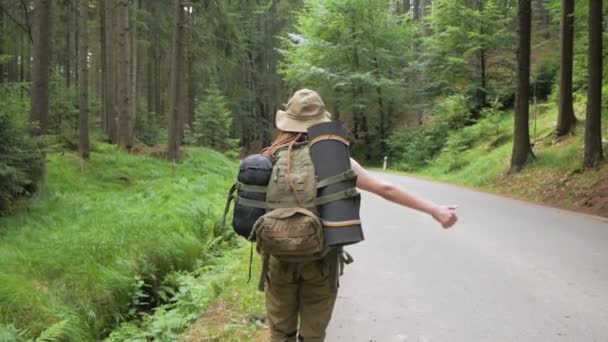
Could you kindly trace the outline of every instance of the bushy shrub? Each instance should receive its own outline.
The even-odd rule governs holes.
[[[482,109],[482,118],[476,126],[478,138],[482,139],[491,138],[498,140],[504,132],[504,127],[501,126],[502,121],[504,112],[501,110],[501,106],[499,102],[495,102],[490,105],[492,106]]]
[[[438,164],[443,166],[444,171],[449,172],[455,171],[467,165],[468,161],[464,158],[462,158],[462,153],[472,147],[477,138],[475,130],[472,125],[450,133],[443,149],[437,160]]]
[[[441,150],[445,143],[447,135],[447,130],[445,125],[437,125],[429,128],[405,130],[395,132],[387,139],[387,143],[391,157],[396,163],[400,169],[411,171],[418,169],[427,165]]]
[[[56,136],[57,140],[63,147],[72,150],[78,149],[79,137],[78,128],[79,112],[77,104],[78,102],[78,96],[76,88],[66,88],[64,79],[59,70],[55,70],[51,75],[49,90],[49,133]]]
[[[0,106],[0,216],[8,211],[16,198],[29,195],[36,191],[37,184],[42,178],[44,167],[44,160],[43,153],[38,145],[38,140],[30,137],[27,133],[27,127],[15,118],[20,115],[13,114],[10,107]]]
[[[160,139],[161,135],[158,123],[154,119],[153,114],[146,111],[141,104],[138,104],[137,109],[137,113],[135,123],[135,129],[137,140],[148,146],[154,146],[158,144]]]
[[[215,87],[211,87],[208,91],[208,93],[204,100],[198,105],[195,111],[195,121],[190,133],[188,139],[196,145],[209,147],[220,151],[236,150],[239,141],[230,138],[230,129],[232,125],[232,114],[228,107],[226,100],[219,89]]]
[[[418,169],[427,165],[441,152],[448,139],[449,132],[461,129],[470,122],[468,102],[467,97],[463,96],[450,96],[436,103],[433,107],[431,114],[430,123],[420,129],[411,129],[394,132],[387,140],[387,144],[392,158],[396,163],[400,169],[411,171]]]
[[[544,60],[532,76],[531,86],[533,90],[533,95],[535,95],[538,101],[546,101],[552,93],[553,86],[556,80],[558,75],[559,67],[555,60],[550,59],[548,60]]]
[[[431,118],[434,125],[447,125],[447,128],[452,129],[459,129],[471,123],[469,103],[469,98],[461,95],[453,95],[441,100],[434,104],[431,113]]]

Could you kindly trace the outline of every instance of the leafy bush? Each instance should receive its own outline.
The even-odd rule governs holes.
[[[477,138],[481,140],[492,139],[492,144],[501,140],[504,135],[505,131],[505,127],[502,126],[503,121],[504,113],[500,108],[500,104],[496,101],[489,107],[482,109],[482,118],[477,125],[473,126],[477,131]]]
[[[447,172],[455,171],[467,165],[468,161],[460,156],[463,152],[472,147],[477,138],[475,130],[471,127],[467,127],[462,129],[451,132],[441,153],[437,159],[437,163],[443,166],[444,170]]]
[[[208,94],[205,98],[197,107],[195,111],[195,121],[192,130],[192,139],[196,145],[210,147],[214,149],[223,150],[233,149],[236,147],[230,137],[230,129],[232,125],[232,114],[228,108],[225,98],[217,87],[212,87],[208,90]]]
[[[534,74],[532,75],[531,86],[534,91],[535,95],[538,101],[546,101],[552,93],[553,86],[557,78],[559,70],[559,65],[553,60],[549,59],[542,62]]]
[[[387,142],[392,159],[396,161],[398,168],[410,171],[418,169],[426,165],[441,151],[446,140],[447,135],[443,125],[438,125],[429,128],[405,130],[393,133],[389,138]]]
[[[13,113],[11,106],[2,106],[0,109],[0,215],[7,213],[17,197],[30,195],[36,191],[37,185],[43,176],[44,168],[44,156],[38,145],[38,140],[30,137],[27,132],[27,127],[19,123],[21,121],[15,118],[20,116]]]
[[[135,126],[136,136],[139,141],[148,146],[154,146],[158,144],[161,136],[159,125],[155,121],[153,115],[145,110],[139,103],[138,105]]]
[[[441,100],[434,104],[431,112],[432,120],[437,125],[446,125],[448,129],[459,129],[471,123],[469,103],[469,98],[461,95],[453,95]]]
[[[57,139],[63,147],[72,150],[77,150],[79,142],[78,125],[79,116],[78,103],[78,96],[76,88],[65,88],[65,81],[59,70],[55,70],[51,75],[49,89],[49,133],[56,135]]]
[[[464,96],[450,96],[436,103],[432,108],[430,123],[421,129],[413,129],[397,131],[390,136],[387,142],[391,156],[395,160],[399,168],[410,171],[418,169],[427,165],[440,153],[447,141],[450,132],[461,129],[470,122],[467,100],[468,98]]]

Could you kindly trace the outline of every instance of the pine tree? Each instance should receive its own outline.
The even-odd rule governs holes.
[[[179,102],[181,100],[182,88],[181,76],[183,65],[183,61],[184,15],[184,6],[182,0],[174,0],[174,16],[171,65],[170,104],[170,109],[168,121],[169,122],[167,159],[174,162],[179,156],[179,141],[181,129],[179,126],[180,121]]]
[[[208,92],[208,94],[202,103],[196,108],[193,139],[196,144],[213,148],[214,149],[223,150],[233,147],[230,138],[230,129],[232,125],[232,114],[228,108],[225,98],[217,87],[212,87]]]
[[[531,0],[518,0],[519,5],[518,12],[518,32],[517,55],[518,64],[517,75],[517,88],[514,121],[514,138],[510,171],[513,172],[519,172],[533,155],[530,143],[529,130],[529,110],[530,88],[530,68],[531,46]]]
[[[561,31],[561,53],[559,103],[558,120],[556,131],[557,136],[562,136],[571,132],[576,123],[576,119],[574,113],[572,99],[573,54],[574,42],[574,0],[562,0]]]
[[[131,85],[131,51],[129,42],[130,38],[129,1],[130,0],[119,0],[118,5],[118,28],[119,32],[118,47],[118,77],[117,82],[119,98],[118,105],[119,112],[118,119],[118,144],[120,148],[128,149],[132,148],[130,114],[132,110],[131,99],[132,92]]]
[[[88,159],[90,154],[89,139],[89,134],[88,119],[89,115],[88,96],[88,0],[80,0],[79,3],[79,47],[78,66],[80,70],[79,75],[79,153],[82,158]]]
[[[51,40],[51,0],[34,0],[34,27],[35,33],[33,47],[32,83],[30,121],[35,125],[32,128],[32,134],[37,135],[46,134],[48,130],[49,104],[49,84],[50,70]]]
[[[602,0],[589,0],[589,35],[588,58],[588,84],[587,107],[585,128],[584,168],[592,168],[597,166],[603,158],[602,143],[601,121],[602,99],[602,76],[603,72],[602,41],[602,34],[603,30],[602,25]]]

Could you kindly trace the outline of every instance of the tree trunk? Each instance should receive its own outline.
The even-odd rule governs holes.
[[[480,88],[478,91],[478,100],[481,109],[487,107],[487,54],[485,48],[481,48],[479,57],[480,59]]]
[[[106,101],[108,128],[108,136],[111,143],[117,143],[117,119],[118,115],[116,95],[116,78],[115,37],[116,24],[115,15],[116,0],[105,0],[105,25],[106,31],[105,35],[106,43]]]
[[[79,43],[78,38],[79,34],[78,19],[79,15],[78,11],[77,6],[74,6],[74,10],[73,14],[75,29],[74,50],[74,54],[76,60],[79,52]],[[79,71],[77,66],[74,71],[74,84],[78,84],[79,82]],[[68,50],[68,55],[69,53],[69,48]]]
[[[180,119],[179,106],[179,101],[181,98],[181,77],[183,60],[182,56],[183,52],[184,11],[182,0],[174,0],[174,18],[172,46],[171,67],[170,94],[170,108],[168,122],[169,120],[169,134],[167,156],[168,160],[175,161],[179,156],[179,146],[178,142],[180,129],[179,126]]]
[[[131,109],[131,88],[130,84],[131,76],[131,54],[129,42],[130,34],[129,11],[129,0],[119,0],[118,5],[118,27],[119,31],[118,42],[118,92],[119,96],[118,101],[119,112],[118,123],[118,142],[119,148],[129,150],[132,146],[130,140],[130,122],[129,117]]]
[[[413,0],[412,8],[413,16],[413,20],[418,21],[420,17],[420,0]]]
[[[32,81],[30,122],[35,123],[31,130],[32,135],[39,135],[46,134],[48,130],[49,90],[50,63],[51,21],[51,0],[34,0],[34,20],[35,32],[33,48]]]
[[[4,63],[0,63],[0,84],[4,83],[5,79],[5,70]],[[5,21],[4,16],[5,16],[4,12],[0,12],[0,30],[5,33]],[[0,55],[4,55],[5,53],[5,41],[4,43],[5,38],[3,37],[1,38],[0,39]],[[2,1],[0,0],[0,4],[2,4]]]
[[[572,94],[573,60],[574,28],[574,10],[575,0],[562,0],[561,29],[561,53],[560,76],[560,90],[558,116],[558,121],[556,129],[557,136],[563,136],[570,133],[576,124],[576,120],[573,109]]]
[[[187,114],[189,127],[192,130],[194,123],[195,117],[196,95],[197,92],[196,81],[193,74],[194,68],[194,54],[189,52],[188,61],[188,110]]]
[[[99,5],[100,38],[100,49],[101,71],[101,124],[102,132],[107,134],[109,122],[108,123],[107,90],[108,85],[107,76],[108,72],[107,68],[106,35],[105,1],[106,0],[99,0],[98,7]]]
[[[64,2],[63,7],[64,5],[62,17],[63,22],[66,26],[65,35],[65,44],[66,49],[62,52],[65,54],[64,68],[65,67],[64,73],[65,75],[65,85],[68,90],[71,86],[71,50],[71,34],[72,30],[71,23],[71,12],[70,8],[71,4]]]
[[[410,0],[402,0],[402,9],[403,13],[409,13],[411,5],[410,4]]]
[[[519,5],[518,12],[518,30],[517,53],[518,68],[517,71],[517,86],[514,121],[514,139],[510,171],[513,172],[519,172],[533,155],[530,143],[529,132],[529,121],[530,75],[531,35],[531,0],[518,0]]]
[[[133,147],[135,139],[135,125],[137,114],[137,84],[138,52],[137,41],[137,25],[136,10],[134,10],[131,20],[131,33],[129,37],[130,58],[131,62],[130,75],[130,83],[131,87],[130,92],[131,104],[129,114],[129,128],[128,145]]]
[[[585,127],[584,168],[592,168],[598,166],[603,157],[602,145],[601,118],[602,76],[603,68],[602,45],[602,34],[603,30],[602,25],[602,0],[589,0],[589,30],[588,65],[588,82],[587,109]]]
[[[88,0],[80,0],[79,7],[79,28],[78,33],[79,47],[78,66],[80,70],[79,73],[79,153],[82,158],[88,159],[90,154],[89,140],[88,115],[89,117],[88,96],[88,67],[87,63],[88,57]]]

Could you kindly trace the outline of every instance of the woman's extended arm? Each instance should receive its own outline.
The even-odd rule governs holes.
[[[413,195],[408,193],[394,185],[383,181],[376,178],[372,175],[353,159],[351,159],[351,165],[357,176],[357,187],[361,189],[374,193],[390,201],[431,215],[437,221],[441,224],[443,228],[449,228],[456,223],[457,217],[455,212],[456,206],[441,206]]]

